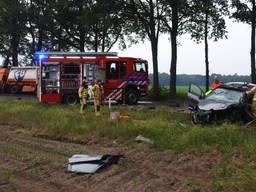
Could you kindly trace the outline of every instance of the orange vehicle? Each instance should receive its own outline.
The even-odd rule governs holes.
[[[147,61],[142,59],[129,57],[118,57],[116,53],[104,52],[88,53],[50,52],[40,52],[35,54],[35,58],[38,66],[38,83],[37,92],[39,101],[46,103],[55,102],[55,103],[62,102],[69,104],[76,104],[78,101],[78,97],[77,92],[81,84],[83,78],[86,77],[89,83],[89,88],[92,86],[95,79],[99,80],[103,83],[104,91],[103,99],[108,101],[109,99],[121,103],[136,104],[140,97],[144,97],[148,95],[149,86],[148,71],[148,66]]]

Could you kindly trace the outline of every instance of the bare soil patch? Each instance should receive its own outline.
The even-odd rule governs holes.
[[[213,151],[202,155],[187,154],[176,154],[171,151],[159,151],[150,148],[144,145],[139,145],[133,148],[129,148],[105,139],[97,138],[92,138],[92,143],[88,140],[76,143],[71,139],[69,140],[55,137],[47,135],[42,138],[33,136],[28,129],[15,125],[1,124],[0,129],[0,191],[11,191],[32,192],[36,191],[49,192],[57,192],[84,191],[88,192],[129,191],[137,192],[148,191],[156,191],[160,192],[173,191],[181,192],[192,191],[211,191],[210,187],[213,176],[213,171],[219,162],[221,154],[217,151]],[[110,166],[98,173],[91,175],[74,174],[66,172],[68,158],[74,154],[80,153],[97,153],[123,155],[118,164]],[[9,173],[9,179],[5,178],[6,173]]]

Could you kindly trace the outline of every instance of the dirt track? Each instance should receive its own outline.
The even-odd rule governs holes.
[[[43,192],[54,192],[58,191],[63,192],[79,191],[94,192],[102,191],[106,192],[111,191],[136,191],[140,192],[145,191],[177,191],[181,192],[190,191],[210,191],[209,187],[213,169],[218,162],[220,154],[215,151],[200,157],[189,154],[183,154],[177,155],[170,151],[157,151],[149,148],[141,144],[134,149],[130,149],[112,142],[95,138],[91,145],[80,145],[32,137],[28,129],[15,125],[0,124],[0,192],[6,192],[11,191],[32,192],[38,191]],[[66,172],[67,160],[70,156],[77,153],[107,153],[124,155],[124,158],[120,160],[118,164],[107,168],[96,174],[92,175],[79,175]],[[11,174],[10,179],[6,181],[2,178],[8,169]]]

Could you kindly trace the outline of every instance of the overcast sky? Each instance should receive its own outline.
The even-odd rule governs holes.
[[[224,39],[217,42],[210,41],[209,47],[209,51],[210,73],[227,74],[235,74],[246,75],[250,74],[250,38],[251,34],[250,25],[234,22],[230,20],[227,20],[228,39]],[[204,51],[204,44],[197,44],[191,40],[189,35],[186,35],[179,37],[178,41],[179,41],[178,53],[177,74],[205,74]],[[159,43],[159,72],[165,72],[169,73],[170,65],[171,52],[171,48],[169,40],[167,35],[161,35]],[[124,51],[119,52],[119,56],[126,56],[139,57],[148,60],[149,64],[150,72],[153,71],[152,67],[151,50],[149,41],[144,41],[146,42],[135,45],[128,49]]]

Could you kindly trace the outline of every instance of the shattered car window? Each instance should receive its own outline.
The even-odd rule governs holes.
[[[243,95],[243,92],[227,89],[219,88],[217,89],[216,89],[209,94],[206,99],[210,99],[215,101],[232,102],[239,103],[239,102]]]

